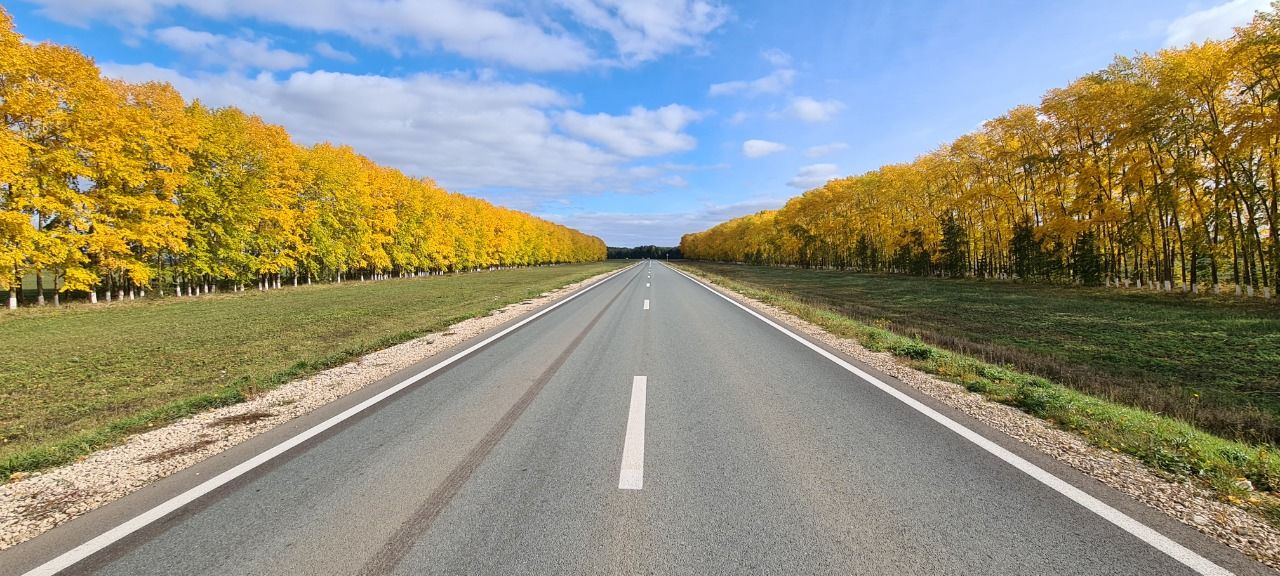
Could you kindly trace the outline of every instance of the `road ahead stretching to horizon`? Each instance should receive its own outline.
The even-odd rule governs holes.
[[[912,391],[885,375],[790,335],[662,263],[640,262],[426,375],[438,357],[50,532],[0,555],[0,573],[149,574],[778,574],[1179,574],[1262,573],[1262,566]],[[302,441],[295,436],[323,422],[329,425]],[[845,366],[865,371],[879,386]]]

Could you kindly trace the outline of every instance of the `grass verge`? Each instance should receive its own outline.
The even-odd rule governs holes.
[[[1212,296],[993,281],[949,280],[903,276],[724,264],[696,263],[698,269],[750,285],[789,294],[795,299],[923,342],[999,365],[1009,365],[1097,397],[1184,420],[1223,437],[1250,442],[1280,444],[1280,307],[1275,301],[1227,299]]]
[[[838,336],[854,339],[870,351],[890,352],[910,366],[962,386],[993,401],[1010,405],[1078,434],[1096,446],[1128,454],[1170,478],[1188,478],[1212,490],[1223,501],[1251,508],[1280,528],[1280,500],[1273,494],[1280,489],[1280,452],[1271,444],[1253,444],[1217,437],[1183,421],[1091,396],[1047,379],[948,350],[849,317],[834,310],[801,301],[786,291],[764,288],[710,272],[706,266],[685,264],[682,268],[713,283],[778,308],[817,325]],[[1244,488],[1242,480],[1248,480],[1255,490]]]
[[[626,263],[604,262],[431,277],[299,287],[276,291],[88,306],[20,310],[0,315],[0,411],[0,478],[64,464],[140,432],[207,409],[233,404],[294,379],[348,362],[356,357],[442,329],[452,324],[622,266]]]

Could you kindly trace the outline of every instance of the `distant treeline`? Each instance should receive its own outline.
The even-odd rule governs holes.
[[[660,259],[677,259],[681,258],[681,253],[679,247],[663,247],[651,245],[628,248],[626,247],[607,247],[607,259],[639,259],[643,258]]]
[[[1227,39],[1116,59],[1109,67],[1047,93],[1038,106],[1020,106],[911,163],[885,166],[864,174],[834,180],[789,201],[782,209],[745,216],[682,238],[681,249],[687,258],[951,277],[997,277],[1192,290],[1227,287],[1238,292],[1273,294],[1280,279],[1280,17],[1277,3]]]
[[[136,84],[103,77],[93,61],[74,49],[49,43],[29,43],[17,33],[9,16],[0,7],[0,114],[6,129],[0,132],[0,290],[9,290],[9,307],[16,307],[23,277],[33,278],[41,304],[49,287],[56,294],[67,292],[130,299],[150,293],[191,295],[255,285],[262,289],[299,282],[404,276],[489,268],[600,260],[606,256],[602,240],[557,224],[443,189],[430,179],[416,178],[377,163],[344,146],[295,144],[285,129],[234,108],[209,108],[198,102],[187,102],[169,83]]]

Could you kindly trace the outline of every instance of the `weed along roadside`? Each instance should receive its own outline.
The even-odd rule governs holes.
[[[1219,503],[1237,508],[1269,525],[1273,533],[1280,524],[1280,499],[1274,494],[1280,487],[1280,458],[1274,445],[1263,443],[1254,444],[1221,438],[1179,420],[1087,395],[1039,376],[996,365],[938,347],[860,321],[800,299],[790,291],[731,278],[711,272],[716,268],[700,264],[682,263],[679,268],[739,295],[810,323],[838,340],[847,338],[871,353],[891,353],[897,363],[957,385],[990,401],[1013,407],[1071,433],[1096,449],[1132,457],[1166,480],[1198,487]],[[1073,464],[1087,473],[1108,472],[1106,467],[1093,470]],[[1190,514],[1182,520],[1195,524],[1194,519],[1207,514]]]
[[[31,310],[0,317],[0,352],[10,359],[0,370],[0,394],[5,399],[0,421],[0,472],[5,478],[70,462],[131,435],[210,409],[235,404],[300,377],[345,363],[364,354],[428,334],[572,283],[618,268],[620,264],[604,262],[359,283],[320,285],[278,291],[140,303],[107,308],[73,307],[60,310]]]
[[[475,341],[478,337],[522,316],[540,313],[617,272],[620,265],[578,265],[571,278],[593,271],[598,273],[506,305],[487,305],[485,311],[437,331],[363,355],[350,361],[248,396],[243,402],[195,413],[163,426],[158,424],[114,442],[112,446],[78,458],[74,463],[34,473],[15,472],[7,483],[0,485],[0,518],[5,519],[0,534],[0,550],[4,550],[238,444],[435,355]],[[493,298],[491,292],[481,298]]]
[[[1280,367],[1280,306],[1259,300],[1243,301],[1202,296],[1156,294],[1124,290],[993,281],[959,280],[724,264],[690,263],[702,271],[768,291],[783,293],[795,300],[944,349],[1029,373],[1089,394],[1190,422],[1217,435],[1248,442],[1269,443],[1280,441],[1280,406],[1274,394]]]

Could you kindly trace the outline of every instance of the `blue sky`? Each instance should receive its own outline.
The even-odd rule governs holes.
[[[473,194],[599,235],[611,245],[676,244],[681,236],[732,217],[780,205],[788,198],[832,178],[913,159],[1019,104],[1035,103],[1045,91],[1107,65],[1114,56],[1226,36],[1268,0],[1108,0],[1036,1],[991,0],[777,1],[731,3],[714,0],[547,0],[515,1],[409,0],[27,0],[4,3],[28,39],[73,45],[96,59],[106,74],[135,81],[163,79],[212,106],[234,105],[287,127],[299,142],[336,141],[415,176],[430,176],[452,190]]]

